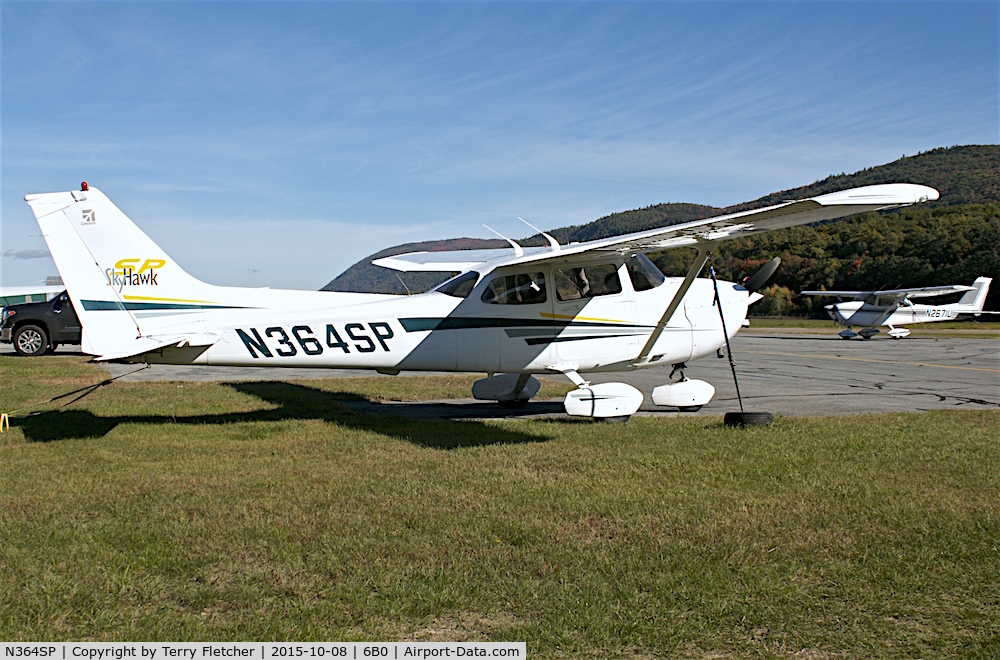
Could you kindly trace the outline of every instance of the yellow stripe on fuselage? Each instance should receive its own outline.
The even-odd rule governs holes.
[[[126,300],[140,302],[161,302],[184,303],[191,303],[217,305],[218,303],[201,300],[194,300],[144,296],[139,296],[123,295],[121,299]]]
[[[595,322],[601,322],[621,324],[628,324],[628,321],[594,317],[588,317],[568,315],[540,312],[540,317],[547,318],[565,320],[590,321]]]

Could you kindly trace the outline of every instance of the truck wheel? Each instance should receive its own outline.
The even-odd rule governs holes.
[[[41,327],[34,325],[24,325],[16,330],[13,337],[13,341],[14,347],[17,353],[23,356],[36,356],[44,354],[48,349],[48,338],[45,332]]]

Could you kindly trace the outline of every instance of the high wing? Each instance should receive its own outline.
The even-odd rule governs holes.
[[[374,265],[404,272],[460,272],[471,269],[485,263],[505,261],[511,254],[511,250],[507,248],[498,249],[478,249],[428,252],[424,251],[385,257],[371,261]],[[524,253],[533,255],[542,252],[548,253],[550,248],[524,248]]]
[[[882,184],[851,189],[769,207],[709,218],[615,237],[565,245],[523,249],[522,253],[505,249],[410,253],[374,260],[372,264],[402,271],[463,271],[485,265],[490,268],[533,262],[556,257],[564,257],[589,251],[648,252],[715,242],[793,226],[828,220],[859,213],[880,210],[938,199],[939,195],[935,189],[917,184]]]
[[[850,298],[854,300],[864,300],[868,299],[877,300],[879,304],[899,304],[906,300],[914,298],[935,297],[957,292],[972,291],[974,287],[963,285],[946,285],[940,286],[887,290],[852,291],[828,290],[817,290],[801,291],[800,295],[821,296],[828,296],[844,298]]]
[[[719,242],[763,232],[838,218],[864,212],[881,210],[939,199],[938,191],[927,186],[898,183],[863,187],[831,193],[807,199],[640,232],[561,246],[550,240],[549,248],[521,249],[512,242],[513,251],[502,250],[502,257],[490,258],[495,251],[469,251],[462,263],[467,265],[463,270],[479,269],[490,270],[501,267],[562,258],[589,252],[645,253],[692,245],[699,251],[682,283],[637,356],[635,363],[640,364],[650,359],[651,350]],[[373,264],[401,270],[458,270],[444,267],[458,263],[455,258],[460,251],[448,254],[435,266],[434,253],[412,253],[372,261]]]

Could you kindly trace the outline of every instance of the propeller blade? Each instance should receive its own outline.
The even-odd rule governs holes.
[[[744,282],[743,286],[750,291],[754,292],[762,288],[769,278],[770,278],[780,265],[781,261],[781,257],[776,257],[766,263]]]

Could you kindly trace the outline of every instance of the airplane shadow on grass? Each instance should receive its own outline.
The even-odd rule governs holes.
[[[498,444],[513,444],[548,441],[549,437],[495,425],[482,424],[477,420],[512,416],[498,413],[500,406],[483,404],[454,405],[424,402],[379,404],[352,393],[326,391],[284,382],[235,382],[224,385],[274,405],[274,409],[190,416],[145,415],[99,416],[85,409],[55,410],[10,419],[11,426],[21,428],[27,441],[37,442],[104,437],[121,423],[152,424],[221,425],[255,421],[270,422],[293,420],[321,420],[338,426],[388,435],[426,448],[451,449]],[[541,402],[528,405],[520,414],[546,413],[555,404]]]

